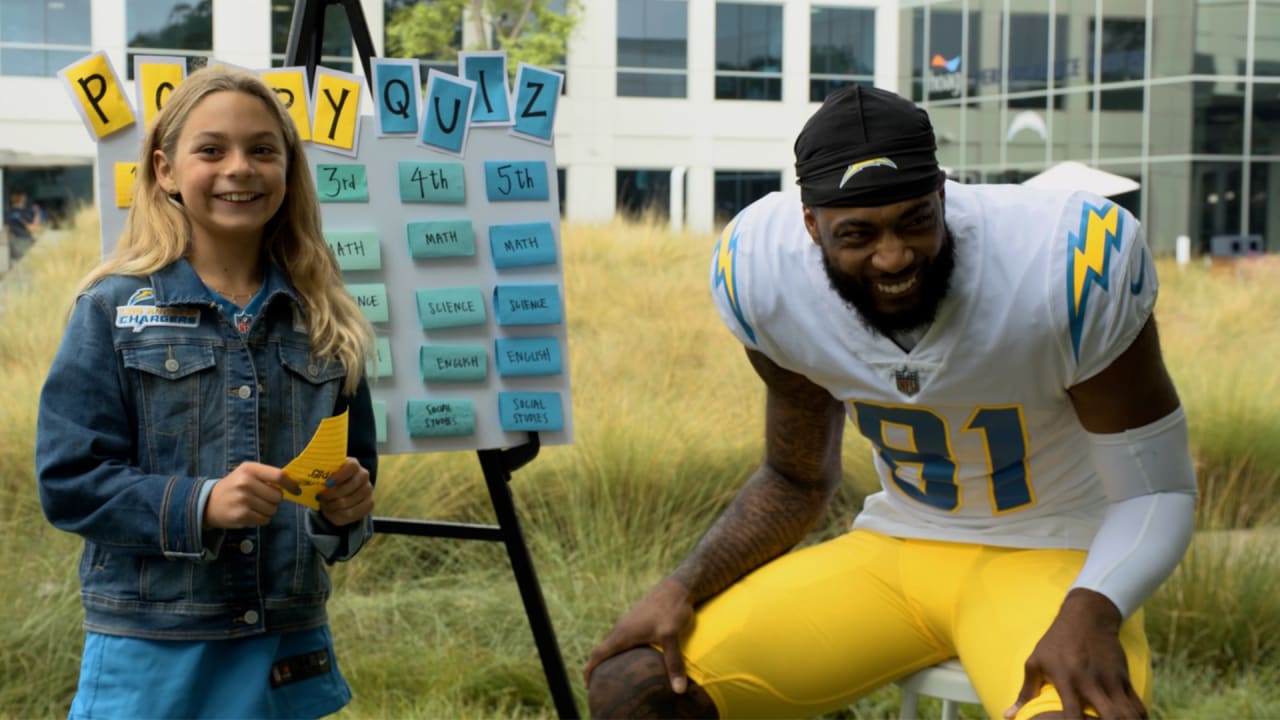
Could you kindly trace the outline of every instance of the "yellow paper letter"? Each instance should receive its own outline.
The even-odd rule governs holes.
[[[113,67],[104,52],[100,51],[58,71],[60,76],[76,101],[75,105],[91,134],[99,140],[134,123],[135,117]]]
[[[133,203],[137,169],[138,164],[133,162],[115,162],[114,167],[114,179],[116,203],[116,208],[130,208]]]
[[[316,83],[312,129],[312,142],[332,147],[355,154],[356,132],[362,88],[362,81],[357,76],[330,70],[325,72],[318,68],[315,78]]]
[[[138,90],[138,105],[141,109],[145,126],[149,127],[173,91],[186,77],[185,61],[181,59],[138,58],[135,73]]]
[[[308,99],[306,76],[301,68],[287,68],[280,70],[262,71],[260,75],[264,81],[274,91],[293,119],[301,140],[306,141],[311,140],[310,121],[310,109]]]

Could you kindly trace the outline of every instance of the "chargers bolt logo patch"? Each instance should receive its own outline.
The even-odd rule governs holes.
[[[843,188],[848,181],[859,172],[872,167],[887,167],[897,170],[897,165],[892,160],[886,157],[878,157],[850,164],[847,168],[842,177],[838,187]]]
[[[135,333],[140,332],[147,327],[157,326],[194,327],[199,325],[199,310],[190,308],[160,308],[155,306],[154,289],[147,287],[135,291],[124,306],[116,306],[115,328],[131,328]]]

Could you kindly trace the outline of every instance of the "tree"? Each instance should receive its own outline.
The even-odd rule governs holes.
[[[387,54],[392,57],[409,57],[456,62],[458,50],[506,50],[508,65],[513,71],[522,62],[543,67],[563,65],[568,37],[580,19],[581,0],[440,0],[410,3],[404,0],[392,3],[386,24]]]

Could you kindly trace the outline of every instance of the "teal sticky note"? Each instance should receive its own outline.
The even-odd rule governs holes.
[[[514,91],[515,119],[514,132],[548,144],[552,143],[554,121],[564,76],[560,73],[521,63],[518,69]]]
[[[489,242],[494,264],[499,269],[514,267],[552,264],[556,262],[555,238],[551,224],[547,222],[494,225],[489,227]]]
[[[546,163],[541,161],[485,161],[484,166],[487,200],[492,201],[504,201],[547,200],[549,196]]]
[[[488,364],[486,347],[476,345],[423,345],[420,349],[420,367],[422,379],[428,382],[471,382],[486,380]]]
[[[448,257],[475,256],[475,243],[473,226],[469,220],[446,220],[444,221],[416,222],[407,224],[407,237],[410,256],[417,259],[427,259]]]
[[[403,203],[429,203],[460,204],[465,202],[463,164],[456,162],[427,162],[399,161],[398,168],[400,198]]]
[[[375,438],[377,443],[385,443],[387,440],[387,429],[386,425],[387,417],[387,410],[386,401],[382,400],[372,400],[372,404],[375,424]]]
[[[335,203],[368,202],[369,198],[366,171],[364,164],[316,164],[316,188],[319,200],[323,203]]]
[[[483,324],[487,318],[483,296],[479,287],[472,286],[417,290],[416,297],[419,319],[423,329],[432,329]]]
[[[559,324],[562,320],[562,314],[559,290],[558,285],[500,285],[495,288],[493,305],[495,318],[498,325],[524,325]]]
[[[500,426],[505,431],[511,432],[522,431],[559,431],[563,429],[563,413],[560,394],[556,392],[498,392]]]
[[[434,70],[429,70],[424,102],[424,117],[419,140],[422,144],[440,149],[455,155],[461,155],[465,147],[475,95],[475,82]]]
[[[360,232],[330,231],[324,233],[325,242],[333,252],[342,271],[366,270],[377,270],[382,268],[379,237],[375,231]]]
[[[469,400],[432,400],[410,399],[406,405],[406,416],[408,435],[415,438],[461,436],[474,434],[475,420],[473,402]]]
[[[561,356],[558,339],[553,337],[499,338],[495,340],[495,363],[499,375],[504,377],[560,375],[561,370]]]
[[[355,299],[357,305],[371,323],[384,323],[388,321],[388,297],[385,283],[371,283],[367,284],[345,284],[348,293]]]
[[[375,339],[375,360],[366,363],[366,376],[373,378],[393,377],[393,365],[389,338],[379,337]]]

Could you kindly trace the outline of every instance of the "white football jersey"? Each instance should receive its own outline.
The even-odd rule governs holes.
[[[1014,185],[965,185],[946,183],[945,217],[957,247],[951,288],[929,329],[909,353],[867,326],[832,288],[821,261],[821,252],[805,230],[798,192],[774,193],[745,208],[723,231],[711,264],[711,286],[721,317],[742,343],[821,386],[845,404],[851,421],[871,441],[882,490],[868,497],[853,526],[896,536],[1020,547],[1089,548],[1107,502],[1090,460],[1088,442],[1065,390],[1104,369],[1129,346],[1152,313],[1158,281],[1137,220],[1117,204],[1092,194],[1037,190]]]

